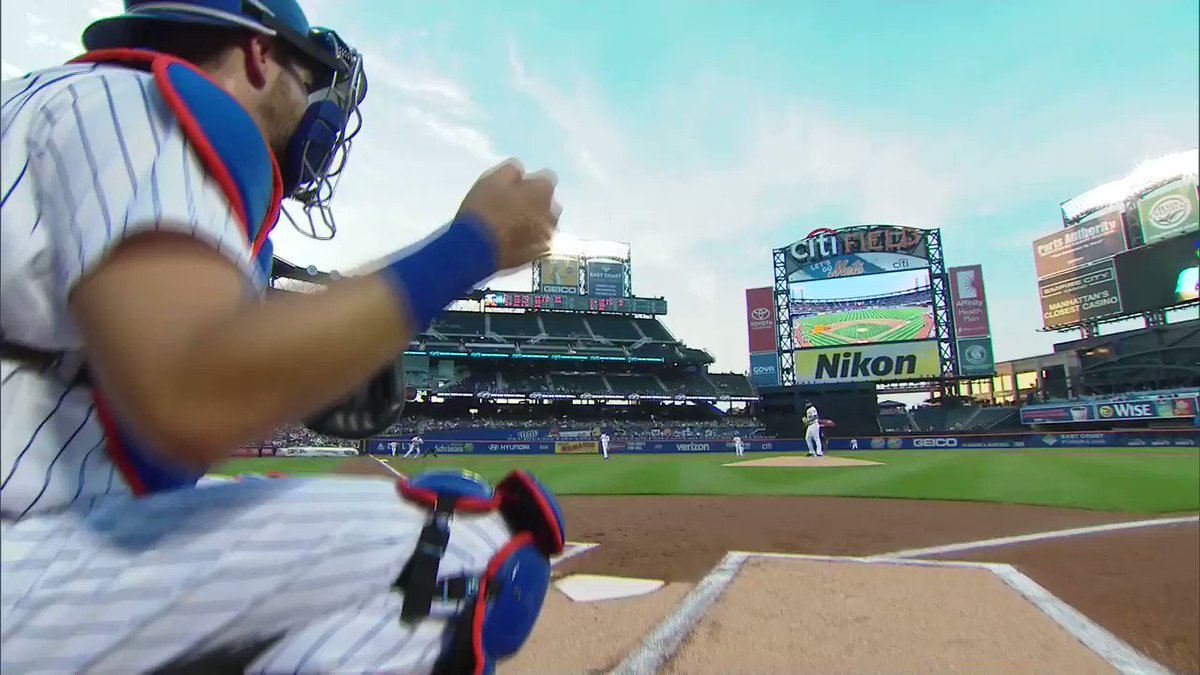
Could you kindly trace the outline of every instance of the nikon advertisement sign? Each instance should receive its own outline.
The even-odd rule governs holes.
[[[1176,181],[1148,193],[1138,201],[1137,208],[1142,234],[1146,244],[1153,244],[1160,241],[1182,235],[1200,231],[1200,209],[1198,209],[1197,187],[1193,179],[1189,178]]]
[[[818,384],[864,382],[880,382],[937,378],[941,373],[940,362],[937,344],[934,340],[921,342],[891,343],[797,350],[794,354],[794,376],[797,384]]]

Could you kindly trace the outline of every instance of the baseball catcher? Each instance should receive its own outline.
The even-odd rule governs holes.
[[[94,22],[83,33],[84,54],[69,63],[3,82],[0,189],[2,380],[0,671],[13,672],[484,673],[519,648],[535,622],[546,589],[550,557],[562,550],[563,524],[553,497],[528,475],[514,472],[493,488],[474,475],[435,473],[396,483],[372,477],[198,482],[211,466],[289,422],[361,437],[389,424],[399,410],[394,401],[362,418],[348,418],[339,407],[389,366],[448,303],[497,272],[521,266],[546,253],[558,219],[552,173],[530,173],[511,160],[481,176],[446,226],[367,274],[332,282],[324,293],[264,295],[272,258],[270,235],[283,207],[293,225],[315,238],[333,237],[332,199],[359,125],[367,88],[362,56],[334,31],[312,27],[294,0],[126,0],[124,14]],[[404,386],[376,377],[386,400]]]

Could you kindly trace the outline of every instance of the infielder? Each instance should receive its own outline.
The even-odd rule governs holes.
[[[609,455],[608,451],[610,439],[609,435],[605,432],[602,432],[599,438],[601,451],[604,459],[608,459]]]
[[[738,456],[743,456],[745,451],[745,446],[743,441],[740,435],[735,435],[733,440],[736,454]]]
[[[410,441],[406,452],[404,453],[403,458],[407,458],[411,456],[418,459],[421,455],[421,448],[423,441],[419,435],[415,435]]]
[[[396,484],[375,478],[217,482],[197,488],[198,479],[235,450],[333,405],[394,359],[451,300],[500,271],[520,267],[546,253],[557,222],[553,176],[527,174],[510,161],[479,178],[448,225],[370,274],[333,282],[324,293],[263,297],[271,259],[269,235],[286,196],[326,223],[335,182],[356,132],[366,86],[360,54],[330,30],[312,28],[294,0],[126,0],[126,14],[92,23],[82,35],[88,53],[70,63],[0,83],[0,285],[0,408],[0,671],[18,673],[230,672],[275,673],[483,673],[519,648],[537,617],[548,581],[550,556],[561,550],[562,526],[553,498],[528,476],[516,472],[493,488],[474,476],[430,474]]]
[[[821,434],[821,427],[819,413],[812,403],[806,402],[806,409],[804,419],[807,426],[805,435],[807,447],[809,448],[808,456],[823,457],[823,452]]]

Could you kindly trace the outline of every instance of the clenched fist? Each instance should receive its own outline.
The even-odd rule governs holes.
[[[551,240],[556,229],[561,209],[553,200],[557,177],[547,170],[526,174],[521,164],[516,159],[510,159],[485,172],[468,192],[459,209],[459,213],[471,213],[482,220],[496,243],[498,271],[506,271],[526,264],[549,253]]]

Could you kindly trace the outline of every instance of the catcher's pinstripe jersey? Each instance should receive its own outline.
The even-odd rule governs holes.
[[[175,490],[136,499],[108,455],[90,391],[67,385],[74,363],[43,371],[5,360],[2,371],[2,460],[0,464],[0,671],[26,673],[77,672],[142,673],[176,660],[269,638],[278,639],[255,660],[250,672],[429,672],[446,642],[445,620],[456,608],[436,605],[431,618],[411,627],[398,621],[402,597],[389,587],[411,555],[427,512],[400,499],[391,482],[375,479],[299,481],[244,481]],[[2,169],[0,173],[1,329],[6,340],[41,349],[78,353],[83,345],[67,311],[68,292],[114,245],[138,231],[167,228],[198,238],[224,254],[245,272],[249,294],[263,286],[241,227],[221,192],[203,169],[146,73],[113,66],[74,65],[42,71],[0,85]],[[438,576],[477,575],[512,535],[499,513],[455,517]]]
[[[66,310],[66,296],[73,284],[123,238],[148,229],[171,228],[207,241],[244,269],[250,282],[261,282],[239,224],[222,193],[203,168],[158,93],[148,73],[113,66],[73,65],[41,71],[0,85],[2,164],[0,222],[3,279],[0,306],[0,329],[7,340],[45,350],[78,350],[81,342]],[[9,519],[89,502],[93,497],[129,489],[108,457],[90,391],[65,385],[79,363],[68,360],[58,372],[41,373],[11,361],[3,361],[0,400],[4,410],[0,472],[0,512]]]

